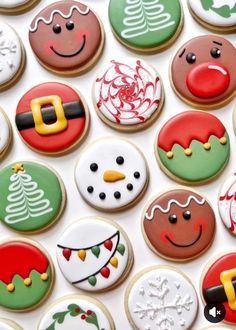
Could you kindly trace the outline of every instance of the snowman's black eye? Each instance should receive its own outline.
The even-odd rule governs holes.
[[[186,56],[186,61],[190,64],[191,64],[195,63],[196,59],[196,55],[193,53],[188,53]]]
[[[219,58],[221,56],[221,52],[219,48],[215,47],[213,47],[210,52],[212,57],[215,58]]]
[[[190,220],[191,216],[191,212],[190,211],[187,211],[183,212],[183,218],[186,220]]]
[[[55,24],[53,27],[53,32],[57,34],[59,34],[61,31],[61,26],[59,24]]]
[[[66,23],[66,28],[69,30],[73,30],[74,29],[74,25],[73,21],[70,21]]]
[[[92,172],[96,172],[98,169],[98,165],[96,163],[92,163],[90,166],[90,168]]]
[[[124,158],[121,156],[120,156],[116,158],[116,162],[118,165],[122,165],[124,162]]]
[[[168,221],[172,224],[175,224],[177,221],[177,216],[175,214],[171,214],[173,215],[170,215],[168,219],[170,220]]]

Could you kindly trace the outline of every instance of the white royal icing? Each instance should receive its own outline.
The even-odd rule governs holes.
[[[15,330],[19,328],[17,328],[12,326],[2,321],[0,321],[0,329],[3,330]]]
[[[15,75],[18,71],[21,65],[22,57],[22,53],[21,46],[19,38],[14,30],[7,24],[0,22],[0,85],[5,83],[11,80]]]
[[[224,182],[219,195],[218,204],[220,215],[222,220],[225,225],[232,233],[236,235],[236,173],[232,175]]]
[[[87,312],[89,310],[96,313],[99,330],[102,329],[107,330],[111,330],[110,324],[106,316],[102,310],[98,306],[91,302],[87,300],[80,298],[74,298],[66,298],[59,302],[53,306],[46,312],[39,325],[38,330],[44,330],[48,328],[54,321],[55,323],[55,330],[77,330],[81,329],[86,330],[97,330],[98,328],[93,324],[87,322],[81,318],[81,314],[76,316],[72,316],[68,311],[62,323],[57,322],[53,319],[53,315],[57,313],[64,312],[66,311],[68,306],[72,304],[75,304]]]
[[[128,307],[131,318],[137,329],[143,329],[154,330],[158,329],[179,330],[191,329],[191,326],[197,314],[198,305],[198,301],[196,293],[193,287],[181,273],[169,268],[157,268],[157,269],[149,271],[140,277],[133,285],[129,294],[128,301]]]
[[[149,32],[154,32],[160,30],[165,29],[175,24],[171,17],[171,14],[165,11],[164,5],[159,3],[159,0],[126,0],[126,5],[124,12],[127,17],[123,19],[123,24],[127,27],[121,32],[121,36],[125,39],[128,39],[137,37],[145,34]]]
[[[7,8],[13,8],[24,4],[32,0],[0,0],[0,7]]]
[[[94,206],[97,207],[111,210],[123,207],[131,203],[138,197],[145,187],[148,177],[147,167],[144,157],[139,150],[127,141],[120,139],[111,137],[107,137],[99,140],[90,145],[81,155],[75,170],[75,179],[79,190],[85,200]],[[117,171],[125,175],[125,179],[114,182],[105,182],[103,178],[104,173],[109,170]],[[121,166],[116,163],[116,158],[120,156],[124,157],[124,162]],[[91,172],[90,165],[95,162],[98,166],[98,170],[95,172]],[[98,197],[101,192],[106,193],[106,198],[103,200]],[[118,200],[114,196],[114,192],[119,192],[121,196]],[[94,190],[91,194],[86,190],[90,185]],[[134,176],[134,172],[139,172],[140,176],[137,180]],[[132,184],[133,188],[131,191],[127,189],[127,184]]]
[[[200,0],[189,0],[189,3],[191,8],[196,15],[205,22],[215,26],[224,27],[235,26],[236,24],[236,0],[213,0],[213,5],[207,10],[205,10]],[[228,6],[227,15],[225,13],[225,8],[223,11],[223,16],[221,13],[221,7],[226,8],[223,6]]]
[[[152,67],[142,60],[136,59],[125,59],[125,61],[111,61],[110,66],[101,73],[96,80],[94,90],[96,103],[99,110],[108,120],[117,124],[126,125],[135,125],[147,121],[153,114],[159,110],[158,106],[161,98],[161,83],[160,78],[157,73]]]
[[[0,154],[4,151],[7,146],[9,142],[10,136],[10,129],[7,121],[5,117],[1,111],[0,112]]]
[[[63,274],[70,283],[78,282],[73,285],[84,290],[94,291],[101,290],[113,285],[119,280],[126,269],[128,262],[128,248],[125,239],[120,231],[114,226],[104,221],[94,218],[85,218],[70,225],[59,240],[57,246],[57,258],[59,266]],[[108,278],[104,278],[100,273],[100,271],[105,265],[109,268],[110,274]],[[70,257],[68,261],[63,255],[63,248],[73,249]],[[76,253],[80,250],[86,251],[86,256],[83,262]],[[100,252],[98,257],[92,253],[91,247],[99,246]],[[117,258],[118,262],[117,268],[113,267],[109,262],[112,257]],[[95,274],[96,280],[96,285],[92,286],[88,281],[88,278]],[[123,255],[118,252],[117,249],[118,244],[122,244],[125,248],[125,251]],[[103,243],[110,239],[112,243],[112,249],[110,250],[105,247]]]

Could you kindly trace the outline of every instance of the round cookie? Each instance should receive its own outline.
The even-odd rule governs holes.
[[[213,30],[220,32],[227,32],[231,33],[236,31],[236,0],[214,0],[210,1],[202,0],[188,0],[189,9],[194,18],[201,24],[208,29]]]
[[[93,143],[84,150],[80,157],[75,170],[75,179],[79,192],[86,202],[95,208],[109,212],[120,211],[133,206],[137,202],[141,199],[147,187],[149,179],[149,174],[145,158],[138,148],[126,140],[112,137],[106,137],[98,140]]]
[[[95,330],[115,330],[115,326],[112,318],[109,312],[103,304],[99,301],[93,298],[87,296],[79,295],[69,295],[61,298],[54,302],[49,308],[42,318],[39,325],[37,329],[42,330],[48,329],[52,330],[57,328],[61,330],[74,330],[78,329]]]
[[[17,82],[20,78],[23,73],[25,65],[25,61],[26,57],[24,48],[23,44],[15,30],[9,25],[1,21],[0,24],[0,92],[5,90],[9,88]]]
[[[96,217],[87,217],[75,222],[67,228],[60,238],[57,245],[57,260],[60,268],[63,274],[68,281],[75,286],[80,289],[88,291],[103,291],[108,289],[112,289],[121,283],[128,275],[131,269],[133,262],[133,254],[131,245],[128,237],[121,227],[111,221]]]
[[[63,0],[51,4],[43,9],[32,21],[29,33],[29,39],[32,49],[40,64],[48,70],[61,75],[78,75],[90,69],[97,61],[101,54],[104,43],[104,32],[100,21],[94,12],[86,5],[80,2],[71,0]]]
[[[7,116],[4,111],[0,108],[0,159],[4,157],[10,146],[12,141],[12,130],[10,122]]]
[[[193,38],[184,44],[178,51],[174,57],[171,66],[171,80],[172,86],[177,95],[185,102],[200,109],[207,110],[222,107],[233,99],[236,89],[236,69],[235,65],[236,49],[227,39],[214,35],[206,35]]]
[[[160,130],[155,143],[155,151],[158,162],[162,170],[173,179],[181,183],[196,184],[204,183],[213,179],[222,171],[228,162],[230,151],[230,143],[228,134],[225,128],[219,119],[211,114],[201,111],[187,111],[176,115],[169,120]]]
[[[221,187],[220,192],[218,198],[218,206],[220,215],[223,222],[226,227],[232,234],[236,235],[236,181],[236,173],[235,173],[231,175],[226,179]]]
[[[235,288],[236,284],[235,280],[236,274],[236,252],[225,252],[225,253],[213,259],[205,268],[203,272],[201,283],[201,287],[202,297],[205,304],[211,304],[220,303],[224,305],[226,311],[226,315],[224,321],[228,323],[236,324],[236,299]]]
[[[49,167],[37,162],[27,161],[9,165],[0,170],[0,180],[1,184],[0,197],[1,202],[0,207],[0,220],[11,229],[20,232],[27,234],[37,233],[47,229],[53,225],[60,217],[64,209],[66,200],[66,195],[64,185],[57,173]]]
[[[22,328],[14,322],[10,320],[6,319],[2,319],[1,317],[0,322],[0,329],[3,330],[22,330]]]
[[[41,0],[0,0],[0,13],[7,14],[19,14],[24,12],[30,9]]]
[[[183,274],[172,267],[164,266],[155,266],[153,267],[147,268],[137,274],[133,279],[126,290],[125,301],[126,314],[133,329],[137,329],[154,330],[158,329],[183,330],[191,329],[197,315],[198,309],[198,299],[194,288],[189,279]]]
[[[112,60],[107,67],[97,77],[93,87],[93,98],[96,110],[98,115],[106,124],[115,129],[128,132],[141,130],[151,125],[157,118],[162,108],[164,100],[164,92],[160,76],[153,67],[146,62],[140,59],[128,58],[120,61]]]
[[[0,279],[0,307],[13,311],[29,311],[41,305],[49,295],[53,286],[54,280],[54,271],[52,262],[46,251],[37,243],[31,240],[22,239],[18,238],[14,238],[0,243],[0,266],[1,270]]]
[[[32,88],[22,96],[17,106],[15,119],[18,130],[24,142],[31,148],[36,151],[47,154],[63,154],[77,147],[84,139],[89,127],[89,112],[86,103],[78,92],[67,84],[56,82],[47,82],[38,85]]]
[[[193,191],[180,188],[167,191],[156,197],[145,207],[142,222],[142,227],[145,240],[152,250],[159,255],[164,258],[176,261],[183,261],[195,258],[205,252],[209,247],[213,241],[215,230],[215,216],[213,210],[206,199]]]
[[[114,34],[121,43],[132,50],[142,52],[157,52],[165,49],[171,45],[178,37],[183,27],[183,14],[181,5],[179,0],[154,0],[150,2],[149,0],[110,0],[109,7],[109,19]]]

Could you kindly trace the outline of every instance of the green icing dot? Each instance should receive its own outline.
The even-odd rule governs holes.
[[[95,276],[90,276],[88,279],[88,283],[89,281],[90,285],[95,286],[97,282],[97,280]]]
[[[135,1],[125,0],[110,0],[109,7],[109,17],[111,25],[114,31],[126,44],[136,48],[154,48],[166,43],[168,41],[174,36],[181,22],[181,6],[178,0],[151,0],[139,0]]]
[[[172,159],[168,159],[165,151],[158,147],[158,154],[160,158],[161,162],[168,171],[175,176],[180,178],[186,181],[200,181],[208,179],[216,175],[223,167],[226,163],[228,159],[230,151],[230,147],[229,138],[227,133],[224,135],[227,139],[227,144],[223,145],[220,143],[218,138],[214,136],[210,136],[209,142],[211,145],[211,149],[207,151],[203,148],[203,144],[198,141],[194,140],[191,143],[189,148],[193,151],[191,156],[186,156],[183,148],[179,145],[175,144],[172,150],[174,155]]]

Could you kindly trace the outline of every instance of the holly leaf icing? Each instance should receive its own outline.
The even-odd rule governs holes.
[[[60,312],[56,313],[53,315],[53,319],[56,320],[57,323],[62,324],[64,321],[65,317],[68,312],[69,311],[64,311],[66,312]]]
[[[212,0],[200,0],[203,8],[205,9],[203,10],[210,10],[214,3],[214,1]]]
[[[86,317],[86,322],[92,324],[96,326],[98,330],[100,330],[99,327],[97,317],[95,313],[93,311],[92,314]]]
[[[55,322],[53,323],[48,327],[47,328],[46,330],[55,330]]]
[[[229,6],[228,5],[224,5],[224,6],[218,8],[214,8],[214,7],[211,9],[221,16],[225,18],[227,18],[231,17],[231,10]]]

